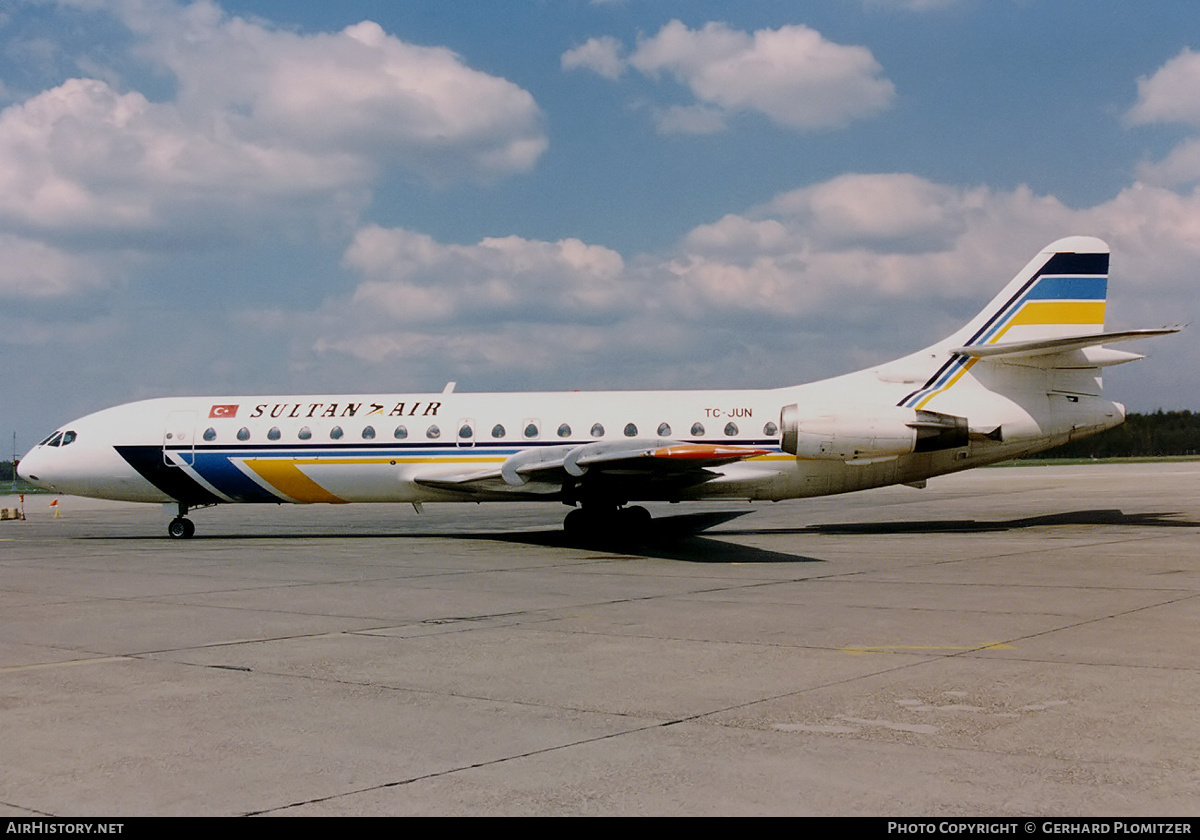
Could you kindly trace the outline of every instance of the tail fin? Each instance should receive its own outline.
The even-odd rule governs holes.
[[[1058,240],[1043,250],[970,322],[945,343],[951,347],[965,347],[1014,342],[1026,342],[1102,333],[1104,328],[1109,258],[1109,247],[1101,240],[1093,237],[1075,236]]]
[[[943,358],[943,363],[921,388],[908,394],[898,403],[903,407],[922,408],[936,395],[947,390],[975,364],[979,356],[969,351],[992,345],[1028,344],[1064,338],[1102,334],[1104,329],[1109,253],[1107,244],[1095,237],[1074,236],[1058,240],[1045,248],[977,315],[960,330],[927,350]]]

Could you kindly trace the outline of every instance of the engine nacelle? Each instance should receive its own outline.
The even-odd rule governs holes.
[[[781,449],[791,454],[807,458],[848,461],[885,459],[913,453],[967,447],[969,439],[967,418],[933,412],[896,407],[871,415],[852,413],[825,413],[801,418],[798,404],[784,406],[781,412]]]

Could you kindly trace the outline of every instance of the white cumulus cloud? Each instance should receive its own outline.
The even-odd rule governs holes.
[[[579,69],[590,69],[606,79],[617,79],[625,71],[625,62],[622,56],[623,47],[619,40],[610,36],[589,39],[583,44],[564,53],[561,58],[561,64],[564,70]]]
[[[1200,53],[1185,48],[1181,53],[1168,61],[1152,75],[1138,80],[1138,99],[1126,118],[1135,125],[1174,123],[1200,127],[1200,59]],[[1142,162],[1137,169],[1138,177],[1148,183],[1166,186],[1181,186],[1200,182],[1200,138],[1194,137],[1181,142],[1161,160]]]
[[[625,288],[623,259],[613,250],[572,239],[550,242],[529,240],[515,236],[486,238],[473,245],[443,244],[426,235],[406,230],[369,226],[358,232],[343,261],[364,278],[352,297],[351,305],[370,318],[382,317],[393,323],[512,321],[526,323],[609,320],[630,307]]]
[[[1138,100],[1129,113],[1129,119],[1136,124],[1174,122],[1200,125],[1200,98],[1196,95],[1200,87],[1200,54],[1186,48],[1181,53],[1170,60],[1150,76],[1138,79]]]
[[[72,78],[0,110],[0,224],[59,252],[77,241],[103,234],[117,247],[169,250],[181,243],[225,243],[278,225],[299,223],[312,230],[333,223],[348,230],[369,200],[375,179],[392,168],[407,171],[432,183],[491,179],[529,170],[547,146],[540,109],[527,91],[501,78],[474,69],[448,48],[408,44],[368,20],[335,32],[303,34],[228,15],[210,0],[179,6],[175,2],[126,1],[83,6],[97,14],[111,14],[132,32],[140,57],[175,80],[175,95],[159,100],[99,78]],[[76,289],[90,285],[91,272],[79,272]]]
[[[894,99],[894,85],[882,75],[882,68],[866,47],[842,45],[826,40],[819,32],[803,25],[789,25],[747,33],[715,21],[695,30],[674,19],[651,37],[641,39],[626,60],[621,58],[620,44],[611,38],[593,39],[563,56],[563,67],[588,67],[608,78],[617,78],[627,65],[652,78],[668,75],[685,86],[706,110],[697,113],[667,109],[660,112],[660,131],[705,132],[715,130],[714,109],[727,114],[758,112],[778,124],[798,131],[836,128],[884,110]]]

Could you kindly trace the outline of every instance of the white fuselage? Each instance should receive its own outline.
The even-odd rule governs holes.
[[[1086,429],[1089,433],[1119,423],[1124,414],[1106,399],[1091,400],[1088,423],[1073,422],[1054,430],[1017,402],[991,395],[987,421],[978,424],[966,413],[972,427],[1007,425],[1011,431],[1002,442],[974,436],[967,446],[946,450],[850,458],[791,454],[781,450],[781,408],[796,404],[805,418],[853,418],[899,411],[893,404],[913,382],[885,382],[867,372],[795,388],[732,391],[389,394],[166,398],[127,404],[88,415],[62,428],[75,434],[70,445],[39,445],[20,462],[21,474],[56,492],[133,501],[202,504],[238,502],[303,503],[464,501],[559,498],[554,487],[481,488],[468,495],[419,483],[417,479],[500,465],[515,454],[536,447],[581,446],[601,441],[683,442],[759,448],[767,453],[713,468],[718,477],[693,487],[659,486],[652,482],[624,487],[620,501],[719,498],[774,500],[821,495],[909,482],[1001,460],[1057,444]],[[871,406],[854,397],[864,377],[873,380]]]

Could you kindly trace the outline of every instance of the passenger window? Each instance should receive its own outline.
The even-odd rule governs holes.
[[[624,428],[623,432],[625,436],[629,437],[633,437],[637,435],[638,431],[637,426],[633,423],[628,423]]]
[[[330,438],[334,440],[338,440],[342,438],[344,434],[343,429],[339,426],[334,426],[330,431]]]
[[[602,424],[596,423],[591,427],[590,432],[591,436],[596,438],[603,437],[605,433],[605,430]]]
[[[690,430],[691,435],[699,437],[705,435],[705,428],[701,422],[695,422],[692,426]]]
[[[272,427],[267,434],[267,438],[272,441],[279,440],[281,436],[281,430],[277,427]]]
[[[525,426],[523,434],[527,438],[537,438],[539,431],[537,424],[536,423],[530,422]]]
[[[394,439],[401,440],[407,438],[408,434],[406,427],[402,425],[396,427],[394,431]]]
[[[435,439],[440,437],[440,428],[436,425],[432,425],[428,427],[426,434],[427,438],[431,439]]]
[[[250,430],[246,427],[241,427],[237,432],[236,436],[239,441],[246,441],[250,439]]]
[[[210,442],[216,439],[216,432],[214,428],[210,427],[204,431],[203,435],[203,439]]]
[[[496,424],[491,431],[491,436],[494,438],[503,438],[506,433],[504,426],[500,424]]]
[[[736,436],[738,433],[738,427],[734,422],[730,422],[725,425],[724,432],[726,436]]]
[[[458,437],[461,439],[471,439],[473,436],[473,428],[468,424],[463,424],[458,431]]]
[[[312,433],[310,427],[302,427],[298,433],[298,438],[301,440],[308,440],[312,437]]]
[[[778,432],[778,427],[774,422],[768,421],[764,426],[763,431],[764,435],[771,436],[775,436]]]
[[[670,436],[671,432],[671,428],[669,424],[664,422],[660,424],[657,430],[657,434],[662,437]]]
[[[561,438],[565,438],[570,437],[571,433],[571,428],[568,424],[564,423],[558,427],[557,431],[557,435]]]
[[[361,437],[365,440],[373,440],[376,435],[375,429],[371,425],[367,425],[362,429]]]

